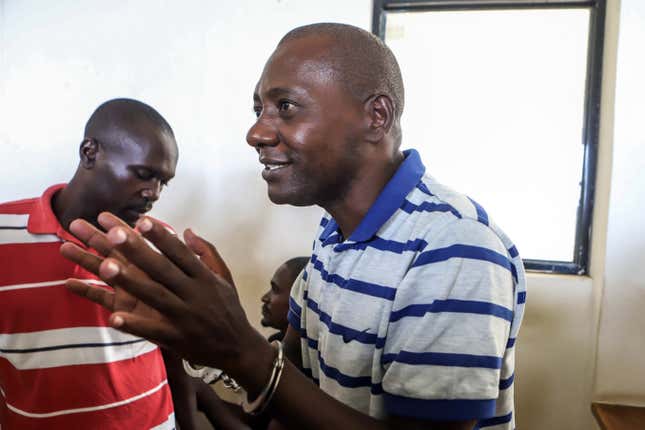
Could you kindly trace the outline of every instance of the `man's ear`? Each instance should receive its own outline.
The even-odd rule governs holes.
[[[372,96],[366,101],[364,105],[369,124],[366,139],[373,143],[379,142],[389,133],[393,126],[395,119],[395,115],[394,104],[392,100],[388,95],[381,94]]]
[[[94,165],[96,160],[96,156],[99,150],[98,143],[95,139],[89,138],[85,138],[80,145],[79,151],[80,159],[80,163],[83,167],[87,169],[91,169]]]

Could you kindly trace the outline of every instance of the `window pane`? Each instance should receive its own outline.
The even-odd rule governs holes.
[[[387,13],[386,41],[399,60],[406,88],[406,101],[403,119],[403,147],[415,147],[421,152],[429,173],[441,182],[469,195],[483,206],[514,241],[525,259],[572,261],[575,236],[576,212],[579,199],[583,154],[582,135],[589,13],[587,9],[548,9],[541,10],[452,11]]]

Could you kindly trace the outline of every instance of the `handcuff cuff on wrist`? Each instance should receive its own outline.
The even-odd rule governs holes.
[[[251,402],[248,401],[248,392],[246,400],[244,399],[241,406],[245,413],[253,415],[257,415],[263,412],[270,402],[277,388],[280,381],[285,362],[282,342],[276,340],[270,343],[273,345],[277,345],[278,353],[273,362],[271,375],[267,384],[256,398],[256,399]]]
[[[278,353],[273,362],[271,374],[270,378],[267,384],[253,402],[248,402],[248,393],[241,406],[245,413],[252,415],[258,415],[264,411],[272,399],[279,384],[284,367],[285,360],[283,346],[282,342],[276,340],[270,343],[277,346]],[[202,379],[206,384],[212,384],[221,379],[225,387],[237,391],[241,388],[238,383],[219,369],[193,365],[186,360],[182,360],[184,369],[189,376]]]

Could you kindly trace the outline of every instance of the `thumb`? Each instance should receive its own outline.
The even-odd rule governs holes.
[[[226,280],[231,286],[235,287],[231,272],[222,258],[216,249],[214,245],[194,233],[191,229],[184,230],[184,239],[187,245],[195,254],[199,256],[201,261],[212,271],[216,273]]]

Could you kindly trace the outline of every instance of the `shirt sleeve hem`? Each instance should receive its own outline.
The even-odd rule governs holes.
[[[442,420],[459,420],[482,419],[488,418],[495,415],[496,399],[472,400],[463,400],[459,399],[455,400],[420,399],[400,396],[384,393],[385,408],[389,415],[394,415],[421,419]]]

